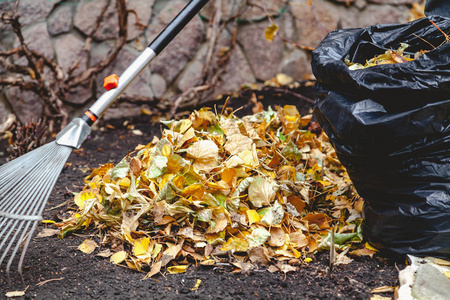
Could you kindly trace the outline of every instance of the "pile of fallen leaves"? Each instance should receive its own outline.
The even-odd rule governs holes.
[[[416,52],[413,57],[410,55],[404,53],[404,50],[410,46],[406,43],[401,43],[399,48],[396,50],[391,49],[387,50],[384,54],[378,55],[366,61],[364,65],[357,63],[353,63],[346,59],[344,61],[350,70],[362,69],[379,65],[388,64],[405,63],[414,60],[418,58],[422,55],[427,52],[423,50]]]
[[[356,193],[346,171],[336,157],[335,152],[324,133],[316,134],[306,129],[311,125],[311,116],[300,116],[295,106],[284,106],[241,118],[231,115],[217,115],[206,108],[193,112],[188,119],[167,121],[161,139],[155,138],[149,145],[140,145],[117,165],[105,164],[94,170],[86,179],[86,187],[73,198],[78,208],[70,217],[59,224],[61,237],[74,230],[97,230],[94,236],[100,236],[99,245],[94,240],[86,240],[78,249],[91,254],[98,246],[97,255],[108,257],[115,264],[125,264],[132,269],[149,272],[146,277],[150,277],[164,269],[171,273],[183,272],[190,264],[235,266],[237,270],[248,270],[259,265],[268,265],[270,271],[291,272],[303,263],[312,261],[315,252],[330,248],[330,241],[334,240],[334,248],[338,251],[336,261],[343,263],[351,261],[345,254],[374,254],[361,246],[361,213],[363,201]]]
[[[344,59],[345,64],[349,67],[350,70],[355,70],[362,69],[379,65],[390,64],[405,63],[417,59],[429,50],[420,50],[414,53],[414,57],[410,55],[403,52],[410,46],[406,43],[400,43],[400,47],[396,50],[390,49],[385,51],[385,53],[376,56],[366,61],[364,65],[363,64],[351,62],[348,58]],[[441,32],[445,39],[438,47],[450,41],[450,36],[443,31],[431,20],[429,22]],[[437,49],[430,43],[423,39],[421,39],[434,48]]]

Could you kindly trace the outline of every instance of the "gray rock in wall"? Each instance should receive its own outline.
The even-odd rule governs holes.
[[[52,41],[49,34],[47,30],[47,22],[42,22],[31,25],[27,27],[22,30],[25,42],[30,50],[36,51],[49,59],[53,59],[55,56],[55,52],[52,45]],[[15,44],[15,47],[19,46],[18,38]]]
[[[246,83],[255,83],[256,79],[252,69],[242,49],[237,45],[235,49],[233,50],[227,63],[224,67],[224,71],[220,76],[218,84],[214,93],[217,94],[221,94],[233,92]],[[232,42],[231,43],[232,38],[230,33],[224,30],[219,38],[219,41],[215,53],[228,49]],[[216,54],[215,59],[220,58]]]
[[[264,81],[269,79],[274,76],[279,72],[279,67],[283,57],[284,48],[284,44],[279,42],[271,42],[266,39],[264,34],[266,29],[270,24],[270,22],[266,21],[255,24],[252,26],[246,25],[239,28],[238,39],[239,43],[242,45],[252,68],[257,79]]]
[[[297,43],[303,46],[312,47],[316,47],[330,31],[337,29],[339,19],[339,15],[336,11],[336,7],[331,4],[331,3],[324,0],[316,0],[312,1],[306,0],[291,0],[290,5],[291,12],[295,19],[296,26],[299,35]]]
[[[23,1],[23,0],[19,2],[18,11],[18,15],[20,15],[20,21],[23,26],[31,24],[38,22],[43,22],[52,10],[54,5],[60,1],[50,0],[41,0]]]
[[[70,4],[63,3],[55,8],[52,12],[47,19],[48,32],[52,35],[56,35],[69,32],[72,28],[72,23],[74,6]]]
[[[42,116],[43,108],[43,101],[35,93],[30,91],[22,90],[18,87],[10,87],[5,91],[4,95],[12,107],[12,109],[16,114],[21,123],[26,123],[32,121],[36,121]]]
[[[162,98],[164,94],[167,90],[167,84],[165,80],[161,75],[155,74],[151,74],[150,79],[150,84],[155,97],[160,98]]]
[[[341,9],[340,16],[341,16],[340,23],[343,28],[360,28],[374,25],[379,24],[398,23],[402,23],[407,21],[407,16],[403,8],[387,5],[374,5],[372,6],[367,6],[362,9],[359,9],[355,7],[352,7],[348,9]]]
[[[310,58],[306,52],[302,50],[298,49],[294,49],[293,51],[284,57],[281,66],[281,72],[294,78],[297,80],[303,80],[305,76],[307,76],[312,73],[310,62]]]
[[[109,0],[83,0],[81,4],[79,5],[74,19],[74,23],[77,28],[86,35],[90,35],[94,31],[97,20],[101,15],[102,10],[106,7],[105,13],[103,17],[103,21],[95,32],[93,38],[100,41],[117,38],[119,32],[118,15],[116,6],[113,1]],[[154,0],[143,0],[141,1],[127,1],[127,9],[133,12],[128,15],[128,24],[127,28],[128,32],[127,40],[133,40],[145,30],[140,26],[135,24],[137,20],[136,15],[137,15],[141,24],[146,25],[149,23],[152,12],[152,7]]]
[[[202,73],[204,66],[208,49],[209,48],[207,44],[204,44],[198,52],[195,58],[189,63],[187,65],[180,75],[178,81],[177,88],[179,92],[183,92],[192,87],[199,85],[201,81]]]
[[[82,50],[85,43],[73,34],[66,34],[55,39],[55,49],[57,58],[57,62],[60,67],[67,73],[71,68],[76,67],[75,71],[71,74],[77,75],[86,70],[87,66],[88,58],[87,52]]]
[[[223,19],[228,19],[238,14],[240,10],[243,6],[245,0],[221,0],[221,10]],[[202,15],[208,19],[208,20],[212,19],[215,9],[216,4],[215,1],[209,1],[209,3],[204,7],[200,13]]]
[[[285,0],[274,0],[270,1],[264,0],[254,0],[250,2],[253,6],[248,7],[242,14],[240,18],[251,22],[267,18],[267,14],[274,14],[281,13],[287,4]]]

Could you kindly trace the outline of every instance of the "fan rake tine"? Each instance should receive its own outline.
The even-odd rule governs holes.
[[[10,252],[10,255],[6,267],[6,277],[9,285],[11,284],[10,269],[18,251],[22,245],[23,247],[18,266],[18,273],[23,284],[23,264],[24,258],[39,220],[42,220],[42,213],[48,198],[65,163],[72,150],[72,147],[62,146],[55,143],[50,143],[35,152],[36,156],[30,155],[23,156],[18,159],[18,162],[14,162],[14,168],[2,166],[0,170],[0,194],[2,194],[0,200],[0,237],[3,240],[0,245],[0,251],[3,251],[0,261],[0,266]]]

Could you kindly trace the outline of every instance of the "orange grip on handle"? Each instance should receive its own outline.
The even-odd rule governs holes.
[[[103,87],[108,91],[112,89],[117,87],[118,86],[119,78],[116,74],[114,74],[107,76],[104,80],[104,82]]]

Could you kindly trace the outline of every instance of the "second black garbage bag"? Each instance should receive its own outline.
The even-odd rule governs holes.
[[[331,32],[313,52],[312,64],[313,72],[317,79],[317,95],[315,105],[315,114],[336,150],[338,157],[346,168],[358,192],[365,199],[364,216],[364,232],[367,239],[382,248],[396,254],[450,255],[450,45],[446,33],[450,33],[450,19],[437,16],[433,16],[404,24],[380,25],[357,29],[347,29]],[[415,60],[403,63],[379,65],[351,71],[345,61],[364,64],[368,60],[390,49],[398,49],[402,42],[409,45],[404,52],[414,57],[415,53],[421,50],[425,53]]]

